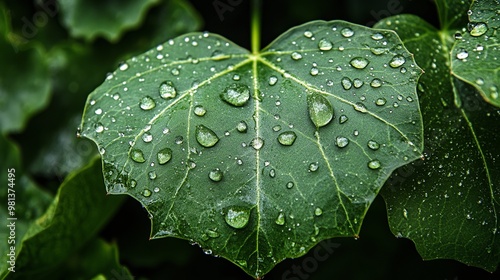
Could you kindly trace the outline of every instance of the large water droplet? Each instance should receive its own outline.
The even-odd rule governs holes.
[[[352,83],[351,79],[350,79],[347,77],[343,77],[341,80],[342,87],[346,90],[348,90],[352,88]]]
[[[380,79],[376,78],[372,80],[370,84],[373,88],[378,88],[382,85],[382,81]]]
[[[281,211],[275,221],[276,224],[279,225],[284,225],[285,223],[285,214],[282,212]]]
[[[149,179],[153,180],[157,178],[157,175],[155,171],[152,171],[148,172],[148,175]]]
[[[343,148],[347,146],[349,144],[349,140],[348,138],[339,136],[339,137],[336,138],[336,144],[339,148]]]
[[[155,101],[150,97],[148,96],[146,96],[142,98],[140,102],[140,108],[144,110],[149,110],[153,109],[156,105]]]
[[[381,163],[380,161],[375,159],[376,160],[372,160],[368,162],[368,167],[373,170],[379,169],[381,167]]]
[[[223,172],[218,168],[211,170],[208,175],[208,176],[212,181],[217,182],[221,181],[223,178]]]
[[[161,165],[165,164],[171,160],[172,156],[172,150],[168,148],[165,148],[161,150],[157,153],[157,159],[159,164]]]
[[[318,44],[318,48],[323,51],[328,51],[332,49],[333,47],[333,43],[326,39],[321,39]]]
[[[127,70],[129,67],[130,66],[126,63],[121,63],[119,67],[120,70],[123,71]]]
[[[147,132],[146,132],[142,135],[141,139],[142,138],[145,143],[148,143],[152,141],[153,139],[153,137],[151,133]]]
[[[405,58],[401,55],[395,55],[391,60],[389,63],[390,66],[394,68],[396,68],[404,64],[405,62]]]
[[[219,140],[218,136],[215,133],[215,132],[203,125],[197,125],[195,133],[197,142],[202,146],[205,147],[213,147]]]
[[[207,111],[206,110],[203,106],[199,105],[198,105],[194,107],[194,114],[198,116],[200,116],[200,117],[205,115]]]
[[[346,37],[347,38],[352,37],[354,35],[354,31],[351,29],[347,27],[345,29],[344,27],[341,31],[342,36]]]
[[[170,99],[175,97],[177,93],[177,91],[175,87],[174,86],[172,81],[165,81],[161,83],[159,87],[159,93],[162,98],[166,99]]]
[[[253,139],[252,140],[250,144],[255,150],[260,150],[264,145],[264,140],[262,138],[258,137]]]
[[[225,219],[226,223],[230,226],[237,229],[240,229],[244,227],[248,224],[250,216],[250,212],[248,209],[241,207],[232,207],[227,210],[225,217]]]
[[[132,149],[130,152],[130,156],[132,160],[138,163],[144,163],[145,161],[144,155],[142,151],[139,149]]]
[[[333,108],[330,102],[322,95],[317,93],[314,93],[307,96],[307,101],[309,112],[309,116],[311,120],[316,127],[317,128],[322,127],[330,123],[333,118],[334,113]]]
[[[315,76],[319,74],[319,69],[315,67],[312,67],[310,71],[310,74],[313,76]]]
[[[293,145],[294,141],[296,140],[297,136],[293,131],[285,131],[278,135],[278,140],[280,144],[285,146],[289,146]]]
[[[248,86],[244,85],[236,84],[232,84],[231,86],[227,87],[221,95],[220,95],[222,99],[223,100],[229,104],[235,106],[240,107],[246,104],[248,101],[250,97],[250,90]]]
[[[356,89],[357,89],[363,86],[364,84],[365,83],[361,80],[357,78],[356,77],[353,81],[353,84]]]
[[[366,58],[358,57],[354,57],[350,62],[351,66],[352,66],[357,69],[364,69],[369,63],[369,62]]]
[[[384,38],[384,36],[380,33],[375,33],[371,35],[371,38],[375,40],[380,40]]]
[[[487,27],[486,23],[474,23],[472,28],[470,31],[470,35],[476,37],[480,36],[484,34],[488,31],[488,27]]]
[[[376,105],[378,106],[382,106],[386,104],[386,99],[382,97],[383,98],[378,98],[375,102]]]
[[[270,76],[269,81],[269,85],[273,86],[277,83],[278,79],[277,77],[273,75],[274,76]]]

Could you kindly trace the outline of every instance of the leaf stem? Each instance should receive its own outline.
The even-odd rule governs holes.
[[[260,49],[260,35],[261,13],[261,0],[252,0],[251,19],[251,46],[252,52],[254,55],[258,54],[258,53]]]

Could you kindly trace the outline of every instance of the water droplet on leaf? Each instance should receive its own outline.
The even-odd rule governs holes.
[[[347,77],[343,77],[341,80],[342,87],[346,90],[348,90],[352,88],[352,83],[351,79],[350,79]]]
[[[217,182],[221,181],[223,178],[223,172],[218,168],[217,168],[210,171],[208,176],[212,181]]]
[[[264,143],[264,140],[262,138],[258,137],[253,139],[252,140],[250,144],[255,150],[259,150],[263,147]]]
[[[237,229],[240,229],[244,227],[248,224],[250,216],[250,212],[248,209],[241,207],[232,207],[227,210],[225,217],[225,219],[226,223],[230,226]]]
[[[281,226],[285,224],[285,214],[282,212],[280,212],[278,216],[275,221],[275,222],[277,225],[281,225]]]
[[[172,82],[170,81],[164,81],[166,82],[162,82],[159,87],[159,92],[160,96],[164,99],[168,99],[175,98],[177,91]]]
[[[389,63],[390,66],[394,68],[396,68],[404,64],[405,62],[405,58],[401,55],[395,55],[391,60]]]
[[[359,57],[355,57],[350,61],[350,65],[357,69],[364,69],[369,63],[369,61],[365,58]]]
[[[168,148],[165,148],[161,150],[157,153],[157,159],[159,164],[161,165],[165,164],[171,160],[172,154],[172,150]]]
[[[311,172],[314,172],[318,170],[319,169],[319,165],[318,162],[314,162],[309,164],[309,169],[307,169]]]
[[[297,137],[297,135],[292,131],[286,131],[279,134],[278,139],[278,140],[281,145],[288,146],[292,146],[295,141]]]
[[[379,169],[381,166],[381,164],[379,160],[372,160],[368,162],[368,167],[373,170]]]
[[[215,132],[203,125],[197,125],[195,133],[197,142],[202,146],[207,148],[212,147],[219,141],[219,139]]]
[[[245,85],[233,84],[224,90],[224,92],[220,95],[222,99],[223,100],[229,104],[238,107],[240,107],[246,104],[250,97],[250,91],[249,87]]]
[[[367,143],[367,145],[370,149],[374,150],[378,150],[380,148],[380,144],[373,140],[369,140]]]
[[[307,96],[307,101],[309,112],[309,116],[311,120],[316,127],[317,128],[322,127],[330,123],[333,118],[334,113],[333,108],[330,102],[322,95],[317,93],[314,93]]]
[[[347,146],[349,143],[349,139],[345,137],[337,137],[336,140],[336,144],[339,148],[343,148]]]
[[[132,160],[138,163],[142,163],[146,161],[145,160],[143,152],[139,149],[132,149],[130,152],[130,156]]]
[[[487,23],[474,23],[472,28],[470,31],[470,35],[476,37],[480,36],[484,34],[488,31],[488,26],[485,24]]]
[[[146,96],[142,98],[140,102],[140,108],[144,110],[149,110],[153,109],[156,105],[155,101],[150,97],[148,96]]]
[[[341,31],[342,36],[346,37],[347,38],[352,37],[354,35],[354,31],[351,29],[347,27],[345,29],[344,27]]]
[[[291,55],[292,59],[294,60],[298,60],[302,59],[302,55],[301,54],[297,52],[293,52]]]
[[[242,133],[246,133],[248,128],[247,123],[245,121],[241,121],[237,124],[237,128],[238,132]]]
[[[318,48],[323,51],[328,51],[332,49],[333,47],[333,45],[329,40],[325,39],[321,39],[318,44]]]
[[[318,207],[319,208],[316,208],[314,212],[316,216],[321,216],[323,212],[322,209]]]
[[[194,107],[194,114],[198,116],[200,116],[200,117],[205,115],[207,111],[206,110],[203,106],[199,105],[198,105]]]

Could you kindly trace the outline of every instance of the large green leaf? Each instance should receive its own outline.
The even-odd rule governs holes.
[[[500,25],[500,0],[482,0],[480,1],[474,1],[468,13],[470,21],[468,25],[469,32],[464,32],[459,36],[461,37],[453,47],[451,58],[451,67],[453,75],[475,86],[479,91],[486,101],[500,108],[500,98],[499,94],[500,80],[500,37],[498,33]]]
[[[101,171],[101,163],[97,160],[93,160],[88,166],[70,175],[62,184],[52,204],[42,216],[32,223],[23,238],[21,243],[17,243],[19,250],[16,260],[15,274],[4,270],[0,272],[3,279],[29,279],[35,277],[40,278],[56,273],[59,269],[59,265],[95,235],[97,231],[101,228],[120,206],[123,198],[106,196],[103,190],[102,176],[95,176]]]
[[[42,215],[51,202],[52,198],[49,194],[37,187],[35,183],[25,174],[20,161],[20,153],[18,148],[3,136],[0,135],[0,171],[0,181],[3,185],[0,189],[0,201],[2,201],[2,206],[0,209],[0,219],[6,223],[0,232],[0,249],[2,253],[0,256],[0,276],[4,274],[11,267],[10,258],[7,254],[12,254],[11,247],[15,248],[15,254],[19,254],[21,241],[32,222]],[[16,227],[7,227],[12,221]],[[12,205],[12,209],[7,208]]]
[[[98,36],[101,36],[111,41],[117,40],[124,31],[138,25],[146,12],[153,4],[158,3],[159,0],[142,0],[138,1],[132,0],[125,1],[121,0],[109,0],[103,1],[93,0],[89,1],[77,0],[58,0],[63,16],[63,22],[69,29],[72,36],[77,37],[82,37],[86,39],[91,40]]]
[[[2,65],[0,69],[0,133],[17,132],[22,130],[28,118],[47,104],[50,96],[50,81],[47,61],[44,56],[45,54],[41,47],[35,43],[27,45],[20,46],[17,37],[11,34],[10,25],[10,19],[7,11],[1,4],[0,7],[0,43],[0,61]]]
[[[103,157],[103,171],[108,192],[116,194],[126,193],[141,201],[152,217],[152,238],[172,236],[191,240],[201,245],[205,251],[231,260],[251,275],[262,276],[283,258],[300,256],[321,240],[335,236],[357,236],[366,211],[386,179],[394,169],[420,157],[422,150],[422,126],[415,86],[421,71],[394,32],[372,29],[340,21],[325,22],[316,21],[291,29],[258,54],[252,54],[219,36],[207,33],[194,33],[179,37],[126,62],[89,96],[81,127],[81,135],[96,142]]]
[[[453,56],[451,49],[457,29],[447,29],[439,30],[416,16],[404,15],[386,19],[375,25],[380,28],[391,28],[398,32],[408,49],[414,53],[416,61],[425,71],[419,82],[419,96],[424,121],[425,149],[425,160],[415,162],[396,171],[382,192],[387,204],[389,221],[391,229],[396,236],[409,238],[415,242],[417,249],[424,259],[450,258],[491,271],[495,270],[500,260],[499,219],[500,171],[498,167],[500,156],[497,143],[500,139],[500,113],[499,109],[487,104],[473,88],[450,75],[450,67]],[[462,14],[466,18],[466,9]]]

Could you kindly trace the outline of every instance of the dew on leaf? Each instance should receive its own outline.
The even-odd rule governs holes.
[[[262,138],[258,137],[257,137],[253,139],[252,140],[250,144],[255,150],[260,150],[264,145],[264,140]]]
[[[137,181],[132,179],[128,182],[128,186],[131,188],[135,188],[137,185]]]
[[[276,173],[275,169],[271,169],[269,172],[269,176],[272,178],[275,178],[276,174]]]
[[[349,143],[349,139],[345,137],[339,136],[340,137],[336,137],[336,141],[335,143],[339,148],[343,148],[347,146]]]
[[[242,133],[246,133],[248,128],[247,123],[245,121],[241,121],[237,124],[237,128],[236,126],[238,132]]]
[[[278,215],[278,216],[275,221],[275,222],[277,225],[281,225],[281,226],[285,224],[285,214],[282,212],[281,211]]]
[[[150,197],[152,193],[149,189],[145,189],[142,193],[143,196],[146,197]]]
[[[370,84],[370,86],[374,87],[372,88],[377,88],[381,86],[382,85],[382,81],[380,79],[376,78],[372,80]]]
[[[143,134],[142,137],[141,137],[144,142],[147,143],[151,142],[153,139],[153,137],[151,133],[147,132]]]
[[[281,130],[282,129],[281,125],[276,125],[272,127],[272,130],[275,132],[277,132]]]
[[[292,189],[294,187],[294,183],[290,181],[291,182],[287,182],[286,187],[288,189]]]
[[[378,150],[380,148],[380,144],[377,142],[373,140],[369,140],[367,143],[367,145],[370,149],[374,150]]]
[[[95,127],[95,132],[100,133],[102,133],[104,131],[104,127],[101,123],[97,123]]]
[[[480,36],[484,34],[488,31],[488,27],[485,23],[479,22],[481,23],[473,23],[473,27],[470,30],[470,35],[476,37]]]
[[[280,133],[278,137],[278,140],[281,145],[288,146],[292,146],[295,141],[297,137],[297,135],[292,131],[286,131],[281,133]]]
[[[328,51],[332,49],[333,47],[333,43],[326,39],[321,39],[318,44],[318,48],[323,51]]]
[[[168,148],[165,148],[161,150],[157,153],[157,159],[159,164],[161,165],[165,164],[171,160],[172,156],[172,150]]]
[[[402,65],[406,62],[405,58],[401,55],[395,55],[391,60],[389,63],[390,66],[394,68],[396,68]]]
[[[462,60],[467,58],[468,56],[468,52],[464,49],[463,48],[459,50],[456,55],[456,58]]]
[[[203,125],[197,125],[195,133],[197,142],[202,146],[207,148],[212,147],[219,141],[219,139],[215,132]]]
[[[381,106],[385,105],[387,101],[386,100],[386,99],[382,97],[383,98],[378,98],[375,102],[375,103],[377,106]]]
[[[140,108],[144,110],[149,110],[153,109],[156,105],[155,101],[150,97],[148,96],[144,96],[140,101]]]
[[[333,108],[331,104],[328,99],[321,95],[322,94],[314,93],[307,96],[307,102],[308,106],[309,116],[311,120],[316,127],[317,128],[322,127],[330,123],[333,118],[334,113]]]
[[[313,77],[314,76],[318,75],[319,71],[318,68],[314,67],[312,67],[310,71],[310,73]]]
[[[314,35],[313,34],[311,31],[305,31],[304,34],[305,37],[310,38]]]
[[[245,227],[248,224],[250,216],[250,210],[247,209],[242,207],[230,207],[227,211],[226,215],[225,216],[225,220],[228,225],[236,229],[240,229]]]
[[[123,71],[127,70],[129,67],[130,66],[126,63],[122,63],[119,67],[120,70]]]
[[[220,94],[221,99],[231,105],[238,107],[245,105],[248,101],[250,97],[250,91],[249,87],[245,85],[233,84],[232,84],[224,90],[224,92]]]
[[[175,68],[171,70],[171,74],[175,76],[178,76],[180,73],[181,72],[177,69]]]
[[[339,123],[342,124],[346,122],[347,120],[348,122],[348,117],[345,115],[341,115],[339,118]]]
[[[209,172],[208,176],[212,181],[217,182],[221,181],[223,178],[223,173],[219,168],[215,168]]]
[[[142,151],[139,149],[132,149],[130,152],[130,158],[134,161],[138,163],[144,163],[145,161],[144,155]]]
[[[157,178],[157,175],[155,171],[152,171],[148,172],[148,175],[149,179],[153,180]]]
[[[298,60],[302,59],[302,55],[301,54],[297,52],[293,52],[291,55],[292,59],[294,60]]]
[[[314,212],[315,215],[317,216],[321,216],[323,212],[321,208],[317,207]]]
[[[353,106],[355,110],[362,113],[366,113],[367,112],[367,108],[366,107],[363,103],[359,102],[358,102],[353,105]]]
[[[309,166],[308,170],[311,172],[314,172],[318,170],[319,169],[319,165],[318,162],[312,162],[314,163],[310,163]]]
[[[375,55],[380,55],[385,53],[389,50],[386,48],[377,47],[375,48],[370,48],[370,51]]]
[[[354,87],[357,89],[363,86],[364,82],[361,80],[357,78],[353,80]]]
[[[164,99],[168,99],[175,98],[177,91],[173,84],[173,82],[169,81],[165,81],[161,83],[159,87],[159,92],[160,96]]]
[[[196,105],[193,110],[195,115],[201,117],[205,115],[207,111],[206,110],[203,106],[199,105]]]
[[[352,83],[351,79],[350,79],[347,77],[343,77],[341,80],[342,87],[346,90],[348,90],[352,88]]]
[[[351,58],[350,65],[357,69],[364,69],[369,63],[369,61],[365,58],[360,57],[356,57],[352,59]]]
[[[277,83],[278,79],[277,77],[273,75],[274,76],[270,76],[269,81],[269,85],[273,86],[274,85]]]
[[[207,229],[206,232],[207,236],[211,237],[212,238],[216,238],[220,236],[220,235],[217,231],[216,229]]]
[[[381,163],[380,161],[375,159],[376,160],[372,160],[367,163],[369,164],[367,164],[370,169],[375,170],[380,168],[381,167]]]
[[[380,40],[384,38],[385,37],[381,34],[379,33],[375,33],[371,35],[371,38],[374,40]]]
[[[354,35],[354,31],[351,29],[347,27],[345,29],[344,27],[341,31],[342,36],[346,37],[347,38],[352,37]]]

